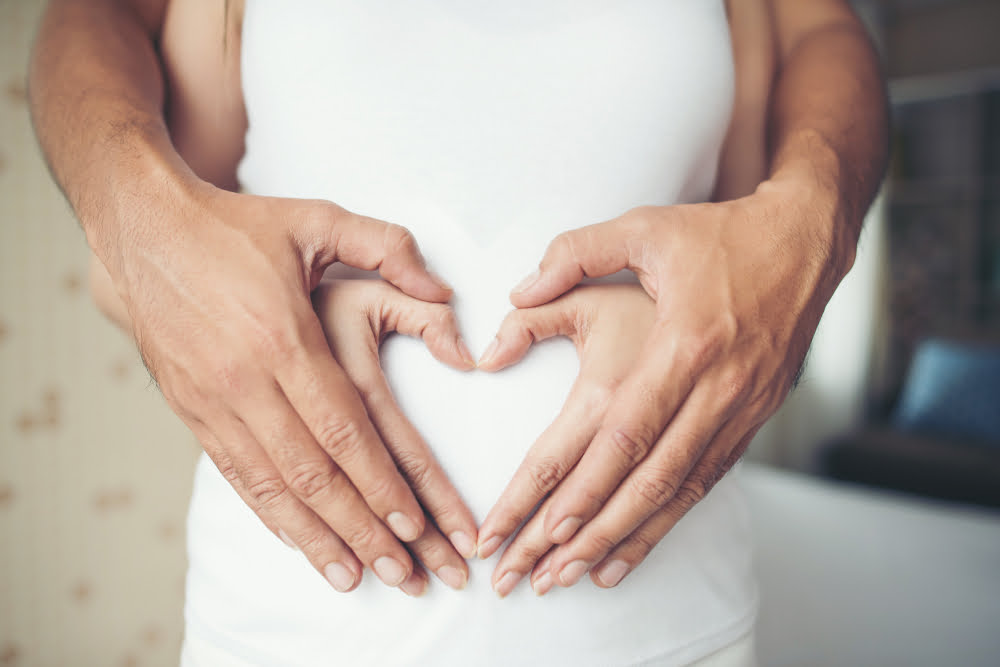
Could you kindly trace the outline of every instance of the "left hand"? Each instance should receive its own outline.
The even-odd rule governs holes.
[[[617,585],[738,460],[761,425],[776,411],[794,383],[826,303],[853,259],[853,247],[834,223],[837,213],[830,207],[801,203],[802,191],[786,183],[760,187],[754,195],[725,203],[635,208],[617,219],[564,233],[551,243],[537,271],[516,288],[511,298],[518,308],[537,307],[564,292],[585,277],[605,276],[626,268],[635,272],[657,312],[634,365],[623,377],[603,377],[603,390],[611,399],[592,428],[586,419],[561,434],[563,445],[541,456],[529,455],[479,530],[480,556],[489,557],[548,493],[550,497],[512,543],[497,569],[494,582],[517,580],[532,568],[536,593],[555,585],[572,586],[589,570],[594,583],[605,588]]]

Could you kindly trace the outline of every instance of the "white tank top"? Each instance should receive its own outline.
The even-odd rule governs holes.
[[[475,355],[487,345],[509,307],[508,290],[537,265],[547,243],[559,232],[616,216],[637,205],[703,201],[710,195],[732,104],[733,71],[727,22],[722,0],[246,0],[241,71],[250,130],[238,176],[244,189],[257,194],[328,199],[356,212],[406,225],[413,231],[430,265],[454,286],[459,323]],[[524,582],[504,601],[491,592],[490,575],[497,559],[472,563],[468,589],[455,593],[433,578],[427,596],[414,600],[367,575],[359,589],[347,595],[334,592],[303,558],[273,538],[204,457],[199,465],[189,521],[188,633],[232,656],[235,664],[302,665],[628,665],[655,658],[665,664],[685,664],[735,640],[751,626],[756,606],[747,518],[735,479],[728,475],[617,589],[601,590],[586,579],[537,599]],[[420,341],[394,336],[383,345],[383,367],[400,404],[423,435],[480,522],[533,442],[556,415],[579,368],[574,349],[566,339],[539,344],[521,364],[497,374],[458,373],[433,360]]]

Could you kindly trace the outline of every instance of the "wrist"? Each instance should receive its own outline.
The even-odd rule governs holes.
[[[170,228],[178,218],[163,213],[181,208],[197,187],[199,180],[176,153],[161,122],[152,120],[148,123],[133,123],[108,139],[107,144],[112,147],[86,177],[81,178],[83,196],[70,199],[85,231],[88,243],[117,283],[119,279],[124,258],[128,251],[144,244],[144,239],[160,237],[175,230]]]
[[[823,266],[836,286],[853,265],[863,218],[851,207],[851,199],[844,186],[839,155],[816,133],[804,133],[796,142],[800,148],[794,155],[778,156],[771,176],[760,184],[752,196],[767,201],[769,208],[776,208],[776,215],[769,216],[774,222],[787,224],[786,233],[805,242],[804,251],[811,253]]]

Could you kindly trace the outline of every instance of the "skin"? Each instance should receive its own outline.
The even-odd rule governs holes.
[[[31,110],[41,145],[121,303],[123,319],[170,406],[192,430],[224,476],[271,530],[289,537],[338,590],[351,590],[360,580],[360,565],[371,568],[387,585],[417,591],[411,550],[436,531],[450,538],[446,560],[457,565],[475,551],[476,527],[473,517],[423,442],[400,430],[383,438],[353,380],[334,358],[310,298],[328,265],[338,261],[363,269],[374,270],[411,297],[443,304],[451,289],[427,271],[411,233],[399,226],[357,215],[328,202],[258,197],[231,192],[245,124],[238,84],[238,13],[197,13],[197,3],[136,2],[51,2],[40,29],[30,71]],[[195,38],[213,31],[214,53],[175,49],[163,64],[173,87],[168,111],[182,156],[168,133],[161,62],[152,45],[182,36],[187,28]],[[196,147],[216,144],[219,151],[198,151]],[[466,351],[466,369],[474,364]]]
[[[572,426],[561,423],[586,396],[571,397],[550,431],[567,434],[557,438],[541,436],[480,529],[480,555],[488,558],[505,538],[517,533],[494,572],[494,585],[502,596],[529,573],[537,592],[575,584],[587,571],[597,586],[615,587],[738,460],[761,425],[776,411],[793,384],[827,301],[852,264],[864,214],[881,180],[887,156],[887,114],[883,83],[865,31],[844,3],[834,0],[774,0],[768,4],[771,29],[753,33],[733,27],[736,53],[766,39],[750,61],[737,62],[737,107],[724,158],[745,168],[722,173],[719,196],[740,195],[752,180],[746,174],[762,168],[767,177],[744,196],[709,204],[636,208],[618,218],[562,234],[551,243],[537,270],[511,293],[512,304],[529,312],[565,292],[586,276],[604,276],[626,268],[634,271],[656,307],[656,318],[633,368],[623,377],[611,374],[598,384],[600,420]],[[495,356],[480,360],[480,368],[498,369],[513,343],[500,331]],[[766,147],[765,159],[740,158],[738,149],[759,145]],[[731,2],[730,11],[749,12],[750,8]],[[755,132],[766,120],[767,142]],[[539,502],[539,510],[520,527]]]
[[[635,209],[615,219],[555,238],[535,275],[511,295],[519,314],[499,331],[497,345],[479,366],[494,371],[520,357],[531,317],[592,322],[590,328],[530,324],[581,340],[581,376],[560,417],[539,440],[478,533],[478,553],[487,558],[506,537],[518,532],[492,578],[501,595],[530,573],[537,591],[576,582],[588,569],[598,586],[615,586],[736,461],[761,423],[775,411],[790,387],[826,302],[852,262],[863,215],[879,182],[886,158],[885,100],[876,60],[861,26],[840,0],[749,0],[729,4],[737,78],[734,118],[722,155],[715,204]],[[232,193],[245,124],[238,84],[238,57],[197,57],[185,48],[171,49],[171,35],[206,17],[193,0],[175,0],[164,20],[164,3],[52,3],[39,37],[31,78],[34,116],[42,145],[121,301],[140,348],[172,407],[186,420],[235,487],[271,529],[309,542],[309,559],[322,572],[333,562],[359,572],[348,551],[369,567],[383,554],[401,563],[404,585],[419,577],[400,539],[412,542],[433,522],[466,557],[471,550],[455,534],[477,537],[472,519],[443,475],[422,486],[423,470],[440,470],[411,440],[395,442],[359,389],[357,376],[338,364],[308,298],[333,260],[375,269],[411,297],[444,303],[450,292],[425,271],[412,238],[399,228],[357,216],[328,203],[270,199]],[[589,289],[567,293],[584,275],[605,275],[624,268],[637,272],[645,295],[621,299],[635,310],[613,315],[650,323],[617,352],[601,342],[609,301]],[[171,144],[162,113],[163,87],[151,41],[161,37],[170,86]],[[219,13],[212,28],[238,53],[238,12]],[[418,531],[389,530],[393,510],[410,518]],[[599,418],[576,423],[566,417],[583,406]],[[311,451],[313,465],[294,477],[296,462]],[[221,158],[198,153],[217,139]]]

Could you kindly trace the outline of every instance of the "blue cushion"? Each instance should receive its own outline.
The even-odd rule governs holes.
[[[1000,346],[963,343],[938,339],[929,339],[920,344],[914,356],[893,421],[898,427],[906,430],[937,433],[986,441],[1000,445]]]

